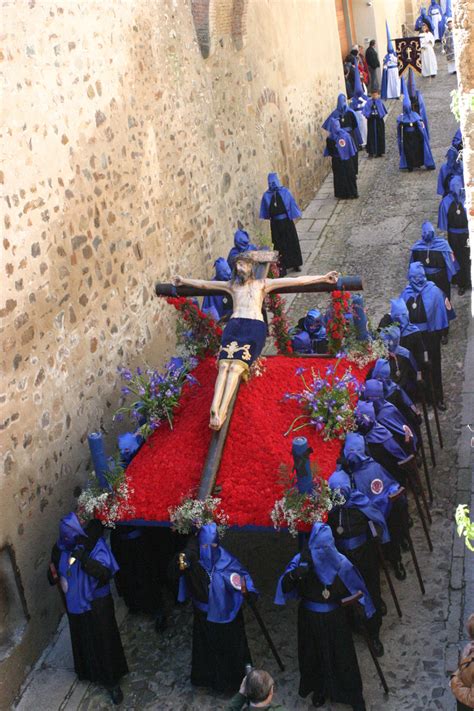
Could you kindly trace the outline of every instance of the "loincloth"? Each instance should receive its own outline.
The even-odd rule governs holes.
[[[226,325],[222,337],[221,345],[218,357],[221,360],[239,361],[249,366],[258,358],[264,346],[267,333],[267,327],[264,322],[256,319],[238,318],[231,318]]]

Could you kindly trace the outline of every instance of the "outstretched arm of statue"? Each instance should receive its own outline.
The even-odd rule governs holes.
[[[331,271],[324,275],[309,276],[277,278],[265,280],[265,292],[270,293],[275,290],[284,287],[295,287],[320,283],[336,284],[339,277],[339,273],[335,271]]]
[[[210,291],[220,290],[225,291],[231,294],[232,292],[227,281],[217,281],[185,278],[177,275],[173,279],[173,284],[176,286],[187,286]]]

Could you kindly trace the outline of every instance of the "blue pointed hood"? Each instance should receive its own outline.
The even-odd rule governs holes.
[[[390,314],[392,319],[400,324],[402,328],[406,326],[410,323],[409,318],[409,314],[408,309],[404,300],[400,297],[395,299],[391,299],[391,309]]]
[[[57,543],[59,550],[73,550],[76,545],[77,538],[82,537],[87,537],[87,535],[83,529],[76,514],[73,511],[60,519],[59,530],[59,538]]]
[[[421,291],[427,282],[427,278],[425,272],[422,262],[415,261],[410,264],[408,271],[408,280],[410,285],[413,290],[417,292]]]
[[[432,223],[428,221],[424,221],[422,224],[422,228],[421,237],[422,241],[428,244],[432,243],[436,236],[434,227]]]
[[[308,311],[304,320],[304,327],[307,332],[310,333],[317,330],[322,324],[322,315],[319,309],[312,309]]]
[[[403,121],[415,123],[416,121],[420,120],[420,116],[415,112],[412,109],[411,101],[406,83],[405,82],[404,77],[401,77],[401,92],[403,96]]]
[[[231,279],[232,273],[230,268],[226,259],[220,256],[214,263],[215,272],[215,276],[216,280],[221,281],[228,281]]]
[[[386,344],[390,353],[395,353],[400,344],[401,331],[398,325],[394,324],[384,329],[381,333],[381,337],[382,341]],[[406,317],[408,324],[408,311]],[[406,306],[405,302],[402,303]]]
[[[464,202],[465,196],[464,184],[462,178],[456,175],[451,178],[449,185],[449,191],[454,197],[458,202]]]
[[[458,156],[459,154],[457,150],[452,146],[451,145],[446,154],[446,162],[449,168],[453,170],[455,170],[458,164]]]
[[[390,365],[387,359],[381,358],[377,360],[372,373],[372,378],[385,382],[391,379],[391,374]]]
[[[342,93],[338,94],[336,111],[340,113],[341,115],[345,113],[347,109],[348,108],[346,95]]]
[[[276,190],[281,187],[281,183],[278,176],[277,172],[273,172],[268,174],[268,186],[269,190]]]
[[[383,385],[381,381],[372,378],[365,381],[364,392],[364,398],[369,402],[379,402],[384,400]]]
[[[349,432],[346,437],[343,450],[344,457],[350,466],[352,471],[369,458],[366,454],[365,449],[365,443],[364,438],[361,434],[353,432]]]
[[[250,239],[247,232],[239,229],[235,232],[234,237],[234,244],[237,249],[241,251],[246,251],[248,248],[250,243]]]
[[[219,543],[217,527],[215,523],[210,523],[205,525],[199,530],[198,537],[200,554],[199,557],[199,561],[201,565],[207,572],[211,572],[219,557],[219,550],[218,543]]]
[[[301,331],[292,338],[292,347],[294,352],[301,353],[309,353],[312,351],[311,340],[309,334],[305,331]]]

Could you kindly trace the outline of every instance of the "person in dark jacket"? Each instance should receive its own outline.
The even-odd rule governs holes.
[[[369,93],[378,92],[379,90],[379,80],[378,76],[380,65],[378,54],[375,48],[376,43],[375,40],[371,40],[365,54],[365,59],[368,66],[370,79],[369,86]]]
[[[225,711],[241,711],[254,708],[263,709],[263,711],[285,711],[285,708],[279,704],[273,703],[274,689],[274,680],[267,671],[252,668],[244,678],[239,691],[230,701]]]
[[[75,672],[79,679],[101,684],[107,689],[114,704],[118,706],[124,698],[119,684],[121,677],[129,673],[115,617],[114,605],[110,589],[110,581],[118,569],[117,562],[102,536],[103,528],[100,521],[93,520],[83,529],[75,513],[71,512],[60,520],[58,540],[52,550],[48,579],[51,585],[57,584],[61,589],[66,608],[70,630]]]

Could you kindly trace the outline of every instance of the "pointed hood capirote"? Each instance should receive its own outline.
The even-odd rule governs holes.
[[[78,518],[74,512],[70,512],[60,520],[59,529],[59,538],[57,542],[58,548],[61,550],[71,550],[76,546],[78,538],[82,537],[86,538],[87,535],[82,527]]]
[[[308,544],[308,549],[316,577],[325,585],[332,585],[337,574],[351,594],[363,593],[360,603],[364,608],[366,617],[371,618],[375,612],[375,608],[364,581],[358,571],[346,557],[337,551],[331,529],[328,525],[318,522],[313,524]],[[307,565],[306,561],[301,554],[297,554],[290,562],[278,582],[274,602],[279,605],[284,605],[288,600],[299,598],[298,591],[294,589],[287,593],[283,592],[282,584],[283,578],[301,564]]]
[[[390,31],[388,24],[388,21],[386,21],[386,26],[387,46],[387,53],[391,54],[395,54],[395,50],[392,41]]]
[[[351,486],[350,476],[342,469],[338,469],[328,478],[328,485],[332,491],[339,490],[345,501],[341,506],[343,508],[354,508],[359,510],[371,521],[377,524],[380,528],[382,533],[381,537],[382,543],[388,542],[390,538],[386,521],[380,509],[372,504],[366,495]]]
[[[264,192],[261,200],[260,211],[259,215],[260,219],[271,219],[270,210],[271,200],[277,200],[277,194],[281,198],[288,219],[293,220],[298,219],[302,214],[290,190],[282,185],[276,172],[270,172],[267,177],[268,189]]]

